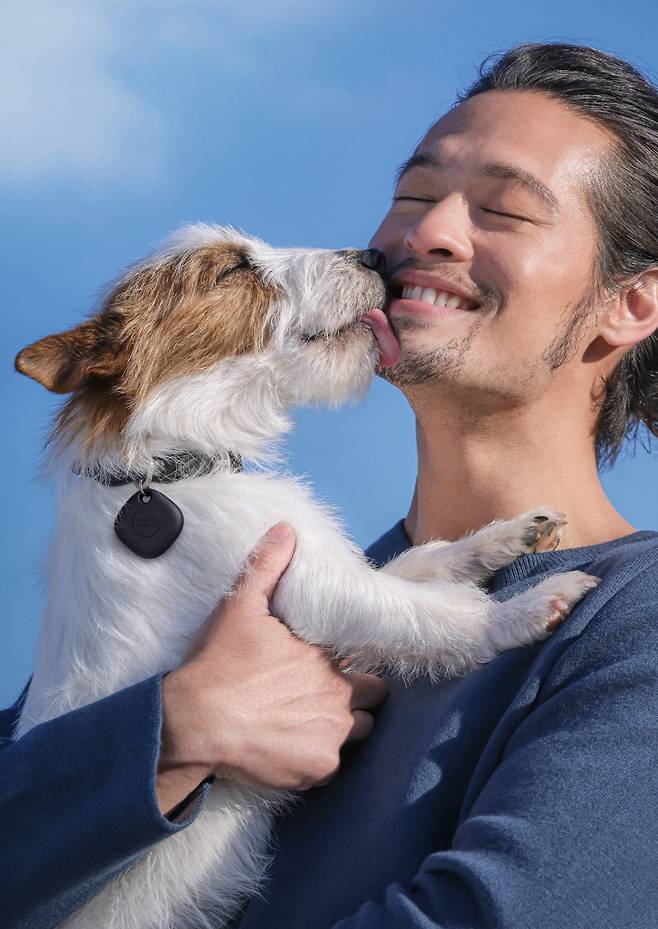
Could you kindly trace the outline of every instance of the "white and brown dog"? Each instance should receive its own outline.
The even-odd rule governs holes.
[[[32,682],[21,714],[18,736],[44,721],[178,665],[192,636],[219,599],[230,593],[254,545],[271,525],[283,519],[295,529],[297,551],[274,596],[273,609],[298,635],[364,667],[439,677],[467,672],[506,649],[541,639],[598,580],[577,571],[554,576],[507,602],[495,602],[477,585],[495,570],[554,538],[565,519],[546,509],[492,525],[454,544],[438,541],[415,548],[376,571],[346,537],[334,515],[293,477],[236,468],[238,458],[266,464],[277,439],[289,428],[288,408],[315,401],[334,405],[367,388],[379,364],[394,364],[400,350],[382,309],[387,298],[377,252],[277,249],[228,228],[198,224],[184,229],[115,284],[97,313],[74,329],[27,346],[17,357],[17,369],[58,393],[70,393],[54,428],[60,484],[60,508],[48,564],[48,597]],[[210,793],[195,824],[164,841],[65,922],[76,929],[197,929],[222,925],[262,876],[273,811],[290,797],[227,781]],[[172,527],[166,513],[148,507],[163,493],[180,520]],[[113,528],[133,480],[140,486],[129,513]]]

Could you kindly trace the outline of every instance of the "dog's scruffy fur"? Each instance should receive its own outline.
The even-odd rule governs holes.
[[[508,602],[494,603],[477,584],[493,571],[554,537],[564,519],[546,509],[492,525],[452,545],[439,541],[416,547],[377,571],[345,536],[332,511],[316,502],[299,480],[260,470],[238,473],[224,466],[228,452],[264,466],[276,441],[291,426],[287,412],[293,404],[340,402],[367,389],[380,357],[372,330],[361,319],[368,310],[385,305],[386,291],[381,276],[359,262],[359,251],[282,250],[227,228],[198,225],[185,228],[115,284],[95,315],[69,332],[45,338],[21,351],[16,367],[54,392],[70,394],[57,419],[53,435],[60,482],[59,514],[48,563],[48,596],[32,682],[20,718],[18,736],[40,723],[180,664],[192,636],[219,599],[230,593],[255,544],[269,527],[283,519],[294,528],[298,541],[295,557],[278,586],[272,607],[301,638],[327,647],[362,668],[384,668],[403,675],[427,673],[436,678],[466,672],[506,649],[540,639],[597,581],[577,571],[554,576]],[[66,929],[209,929],[224,925],[245,895],[255,891],[264,871],[272,814],[291,796],[224,781],[210,793],[195,823],[158,845],[67,920]],[[116,538],[112,522],[133,489],[108,485],[90,476],[94,469],[142,471],[157,480],[157,461],[183,450],[217,457],[216,472],[184,479],[162,488],[184,513],[185,529],[171,548],[155,560],[140,560]]]

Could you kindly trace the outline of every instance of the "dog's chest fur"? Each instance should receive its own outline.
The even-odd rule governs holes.
[[[298,540],[295,562],[290,571],[301,570],[306,559],[341,560],[348,566],[358,553],[347,544],[331,511],[311,499],[305,487],[295,479],[266,474],[222,472],[200,478],[185,480],[161,488],[181,509],[186,520],[180,537],[164,555],[151,561],[138,558],[118,540],[112,527],[117,511],[133,491],[130,487],[109,487],[71,473],[61,486],[58,520],[47,563],[48,597],[32,686],[21,717],[20,735],[40,722],[124,688],[151,675],[178,666],[193,634],[220,598],[229,593],[257,540],[272,525],[283,518],[294,527]]]

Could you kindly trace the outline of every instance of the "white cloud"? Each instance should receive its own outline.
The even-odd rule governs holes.
[[[163,168],[163,126],[160,116],[122,81],[114,70],[112,58],[119,48],[120,33],[98,4],[75,0],[25,0],[5,6],[0,44],[0,118],[3,140],[0,150],[0,179],[6,181],[31,181],[63,174],[100,182],[120,176],[136,179],[159,176]]]
[[[159,183],[167,174],[167,125],[162,105],[132,88],[125,74],[134,70],[121,65],[138,55],[140,66],[171,59],[174,67],[180,67],[180,53],[193,62],[196,55],[213,61],[213,66],[228,73],[247,73],[258,67],[258,54],[251,41],[280,29],[300,29],[342,16],[347,8],[346,0],[317,4],[302,0],[82,0],[20,0],[4,6],[0,42],[0,123],[3,139],[0,149],[0,184],[69,178],[102,184],[120,179],[134,183]]]

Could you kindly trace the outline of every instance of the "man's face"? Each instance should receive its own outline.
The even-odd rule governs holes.
[[[402,346],[402,363],[385,374],[401,386],[428,383],[454,384],[475,389],[495,404],[497,398],[527,400],[540,394],[551,380],[573,377],[578,356],[564,363],[573,318],[583,318],[591,296],[597,237],[587,197],[588,177],[595,171],[609,144],[605,131],[542,93],[526,91],[486,92],[456,107],[431,128],[402,173],[390,209],[370,243],[385,252],[398,297],[390,301],[390,319]]]

